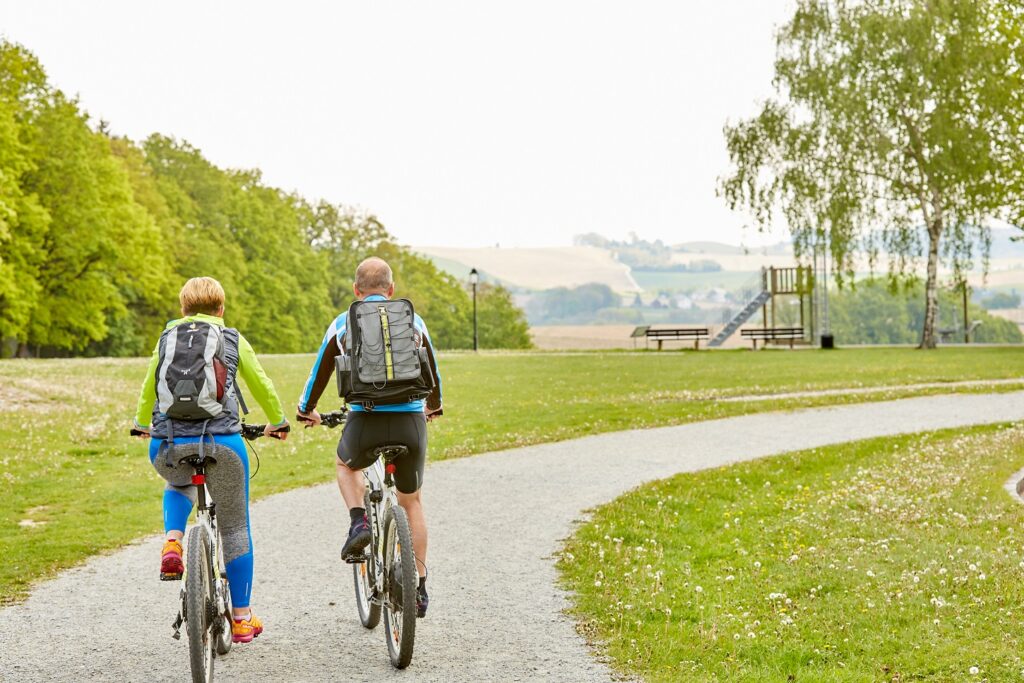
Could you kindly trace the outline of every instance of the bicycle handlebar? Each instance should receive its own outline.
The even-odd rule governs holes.
[[[241,428],[241,434],[245,439],[250,440],[257,439],[265,435],[266,424],[250,424],[242,423]],[[290,425],[285,425],[273,430],[270,434],[271,438],[281,439],[280,435],[284,433],[290,432]],[[130,436],[135,437],[141,437],[149,433],[135,428],[130,428]]]
[[[242,423],[242,437],[248,440],[254,440],[266,435],[265,431],[267,424],[250,424]],[[281,439],[281,434],[290,432],[290,425],[284,425],[272,430],[269,434],[272,438]]]
[[[345,407],[341,409],[321,414],[321,424],[327,427],[332,428],[342,425],[345,421],[345,417],[348,411]]]

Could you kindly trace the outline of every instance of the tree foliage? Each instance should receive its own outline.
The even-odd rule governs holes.
[[[721,181],[720,191],[731,207],[749,210],[760,229],[767,229],[780,213],[793,234],[797,254],[808,255],[818,244],[827,244],[841,280],[851,278],[858,250],[874,259],[885,250],[891,279],[913,275],[921,255],[926,259],[925,313],[921,326],[920,346],[930,348],[936,344],[935,316],[938,309],[938,268],[943,256],[954,271],[954,280],[979,255],[986,260],[992,220],[1021,220],[1022,165],[1018,151],[1024,146],[1024,49],[1021,30],[1024,8],[995,0],[800,0],[794,17],[779,31],[775,69],[776,98],[766,102],[758,116],[725,128],[727,148],[735,170]]]
[[[164,322],[179,314],[176,293],[185,278],[209,274],[222,282],[228,295],[226,316],[263,352],[297,352],[315,349],[330,321],[351,302],[355,266],[368,255],[382,255],[394,268],[398,295],[410,298],[429,325],[435,343],[444,348],[469,348],[472,344],[472,305],[464,284],[395,242],[375,216],[325,203],[313,205],[299,196],[264,184],[259,171],[219,169],[188,143],[155,134],[140,144],[108,135],[103,124],[95,128],[76,102],[48,84],[38,60],[22,47],[0,40],[0,343],[0,356],[5,347],[23,354],[135,355],[147,353]],[[485,298],[487,327],[501,332],[484,336],[484,346],[524,346],[523,314],[497,293]]]
[[[915,342],[923,321],[924,313],[922,302],[923,286],[919,283],[893,291],[885,281],[867,280],[859,283],[855,287],[833,294],[830,300],[830,312],[832,329],[841,344],[907,344]],[[980,306],[970,303],[968,309],[968,325],[977,320],[982,323],[972,334],[972,341],[988,343],[1020,343],[1024,338],[1016,324],[990,315]],[[952,338],[959,343],[963,338],[962,292],[943,289],[939,294],[937,329],[956,330]]]

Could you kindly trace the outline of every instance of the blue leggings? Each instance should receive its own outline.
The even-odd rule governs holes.
[[[216,503],[218,526],[233,606],[237,608],[249,607],[253,576],[253,549],[249,517],[249,464],[245,445],[241,435],[207,435],[203,450],[217,460],[206,465],[206,482],[212,498]],[[187,465],[167,466],[163,439],[151,439],[150,460],[157,473],[167,481],[163,498],[163,515],[165,532],[174,531],[184,532],[188,518],[196,501],[196,489],[191,483],[192,468]],[[199,437],[176,437],[173,462],[178,462],[181,456],[198,452]]]

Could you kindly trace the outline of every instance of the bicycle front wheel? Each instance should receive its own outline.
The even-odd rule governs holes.
[[[215,639],[212,632],[213,620],[217,618],[213,588],[213,575],[210,538],[207,528],[201,524],[193,527],[188,536],[186,560],[185,613],[192,678],[194,683],[211,683],[213,679]]]
[[[381,609],[379,602],[375,602],[377,584],[377,563],[376,540],[374,539],[367,548],[364,562],[353,564],[354,584],[356,603],[360,621],[365,628],[374,629],[380,621]],[[367,492],[364,496],[364,505],[368,515],[372,513],[371,503]]]
[[[385,515],[384,532],[384,570],[387,589],[385,597],[385,633],[391,662],[395,668],[404,669],[411,663],[415,638],[417,573],[410,528],[404,509],[396,505],[390,508]]]

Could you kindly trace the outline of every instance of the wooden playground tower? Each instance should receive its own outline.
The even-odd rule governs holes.
[[[815,280],[813,268],[806,266],[797,266],[793,267],[762,267],[762,289],[770,295],[762,306],[763,324],[764,329],[778,329],[779,303],[789,301],[795,296],[799,304],[799,327],[804,330],[804,343],[811,343],[814,326],[814,291]]]

